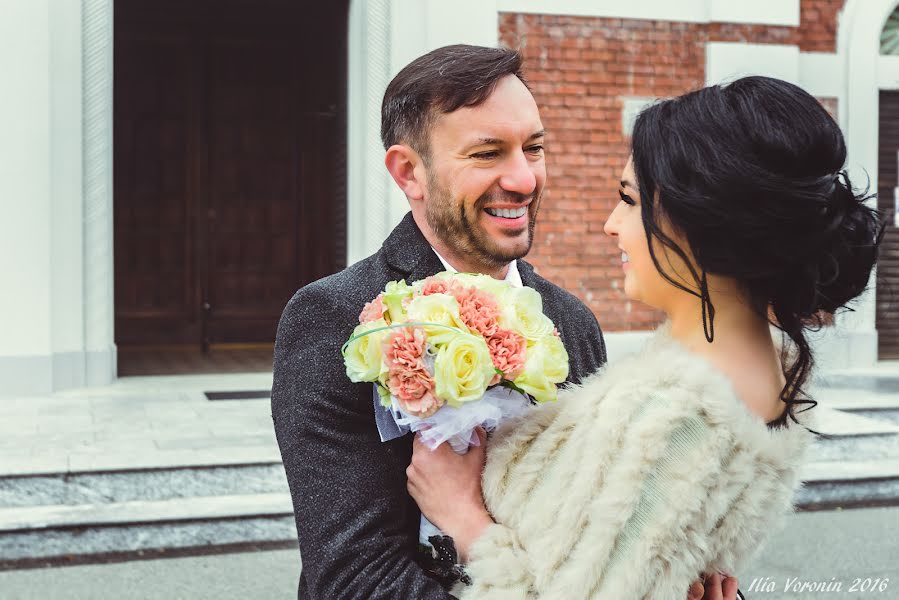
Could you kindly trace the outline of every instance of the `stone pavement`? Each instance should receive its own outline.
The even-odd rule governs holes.
[[[243,400],[208,400],[203,392],[270,391],[272,373],[214,375],[142,377],[123,378],[108,386],[55,393],[49,396],[14,398],[0,398],[0,476],[175,467],[280,462],[274,435],[268,398]]]

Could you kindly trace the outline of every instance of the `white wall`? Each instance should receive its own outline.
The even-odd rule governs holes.
[[[30,2],[6,2],[0,20],[0,69],[4,91],[0,96],[0,198],[4,217],[0,222],[0,268],[4,289],[0,297],[0,357],[47,357],[51,350],[51,323],[50,319],[51,207],[50,164],[51,160],[49,63],[50,57],[48,0],[35,0]],[[20,363],[8,361],[0,362],[0,385],[6,388]]]
[[[748,75],[763,75],[778,78],[794,83],[799,83],[800,75],[800,55],[798,47],[793,45],[759,44],[720,42],[709,42],[706,46],[706,83],[723,83]]]
[[[99,32],[95,23],[111,24],[111,0],[66,1],[5,1],[0,26],[0,66],[4,92],[0,97],[0,200],[5,218],[0,221],[0,269],[5,287],[0,295],[0,397],[49,392],[62,388],[109,382],[115,375],[115,351],[113,343],[111,190],[111,162],[106,138],[88,140],[84,130],[83,35],[111,43],[111,29]],[[103,183],[99,194],[105,202],[92,202],[86,211],[85,191],[99,188],[85,185],[85,171]],[[102,74],[102,84],[89,86],[88,96],[111,91],[111,68]],[[106,149],[106,157],[85,161],[85,148]],[[107,133],[111,131],[111,110],[101,115]]]

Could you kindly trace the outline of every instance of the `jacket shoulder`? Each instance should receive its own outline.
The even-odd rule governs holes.
[[[340,318],[357,317],[364,304],[374,299],[388,281],[388,269],[377,253],[338,272],[312,282],[297,290],[287,304],[283,312],[281,320],[300,317],[317,315],[331,319]]]

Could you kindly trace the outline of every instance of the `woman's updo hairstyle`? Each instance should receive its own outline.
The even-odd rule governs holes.
[[[752,75],[723,86],[713,86],[652,105],[637,116],[632,135],[633,164],[641,199],[641,213],[655,267],[670,283],[703,299],[703,319],[709,341],[714,338],[714,308],[708,291],[706,273],[733,278],[745,285],[755,308],[792,339],[796,351],[790,354],[786,344],[782,358],[786,380],[781,396],[787,407],[780,424],[785,424],[787,416],[796,421],[794,409],[797,404],[816,404],[802,390],[814,361],[804,330],[822,327],[822,313],[832,314],[864,291],[877,258],[882,229],[877,212],[864,203],[872,196],[854,189],[844,168],[847,151],[839,126],[815,98],[797,86],[771,78]],[[688,242],[697,269],[690,267],[696,286],[692,289],[668,275],[655,255],[655,240],[690,264],[685,253],[663,230],[658,214]]]

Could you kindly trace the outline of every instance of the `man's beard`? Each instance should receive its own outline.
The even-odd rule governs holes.
[[[531,194],[522,194],[496,189],[483,194],[472,206],[457,203],[449,191],[429,176],[429,185],[430,197],[426,203],[426,220],[432,232],[457,256],[462,256],[488,269],[501,269],[511,262],[527,255],[532,245],[540,197],[537,191]],[[531,200],[528,210],[529,214],[527,243],[521,248],[508,249],[495,243],[493,239],[478,223],[485,206],[498,203],[524,204]]]

